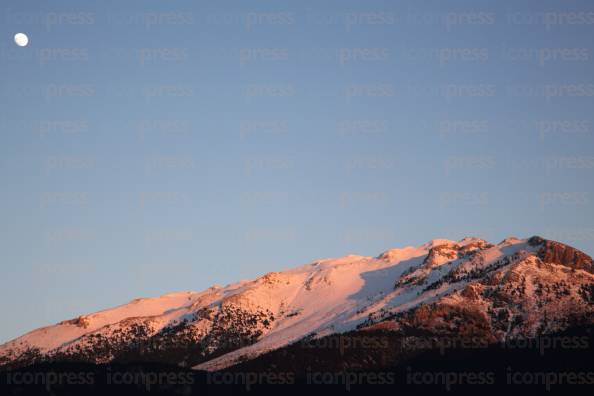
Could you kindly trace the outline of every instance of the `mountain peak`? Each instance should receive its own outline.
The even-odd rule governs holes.
[[[510,236],[501,241],[498,245],[505,246],[507,246],[519,243],[525,241],[514,236]]]
[[[397,263],[401,261],[409,259],[413,257],[422,255],[426,253],[426,249],[422,246],[415,247],[411,246],[407,246],[403,248],[393,248],[385,251],[380,254],[375,258],[391,263]]]
[[[439,246],[446,246],[455,245],[457,242],[453,240],[446,239],[440,238],[436,238],[438,239],[433,239],[422,245],[422,247],[424,247],[428,249]]]
[[[478,237],[467,237],[460,240],[434,239],[420,246],[388,249],[375,258],[357,255],[319,260],[287,271],[271,272],[253,280],[245,280],[222,287],[214,286],[202,292],[185,291],[166,294],[159,297],[138,299],[126,304],[36,330],[0,346],[0,365],[18,366],[38,361],[67,359],[97,362],[110,362],[125,359],[134,348],[143,348],[146,358],[167,356],[169,364],[184,363],[210,370],[225,367],[248,357],[281,347],[312,334],[323,335],[377,325],[390,319],[396,327],[407,326],[406,317],[395,321],[391,318],[421,309],[431,312],[431,304],[443,306],[435,315],[435,324],[444,323],[438,313],[452,310],[490,309],[476,314],[491,321],[492,339],[500,337],[497,312],[504,308],[516,312],[517,316],[528,315],[523,311],[536,304],[547,304],[547,312],[555,312],[559,321],[551,329],[563,326],[565,315],[582,315],[593,307],[589,300],[594,300],[594,266],[590,257],[574,248],[538,237],[526,239],[507,238],[496,246]],[[537,316],[530,318],[530,325],[513,330],[518,334],[531,334],[542,320]],[[154,345],[169,345],[177,352],[164,355],[160,350],[150,351]],[[508,323],[500,325],[506,329],[513,325]],[[427,316],[423,313],[414,323]]]

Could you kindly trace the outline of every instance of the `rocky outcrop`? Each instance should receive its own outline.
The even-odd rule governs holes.
[[[461,288],[453,286],[453,291],[444,295],[431,303],[423,303],[410,310],[391,315],[373,316],[358,329],[376,329],[389,328],[408,334],[416,334],[420,331],[440,336],[457,337],[479,337],[489,342],[499,342],[509,338],[527,338],[564,330],[577,326],[594,324],[594,277],[590,273],[576,270],[586,261],[583,256],[587,256],[559,243],[549,244],[544,241],[543,247],[553,247],[545,257],[548,261],[541,260],[538,253],[521,256],[508,256],[480,270],[471,271],[472,276],[459,277],[445,276],[433,285],[429,285],[425,290],[433,290],[450,281],[451,286],[461,284]],[[552,264],[562,264],[570,269],[564,269]],[[388,327],[385,322],[392,322]]]
[[[452,260],[458,258],[458,254],[460,249],[460,246],[456,244],[443,244],[431,248],[428,254],[423,263],[427,267],[433,267]]]
[[[538,254],[541,260],[546,263],[560,264],[573,269],[580,269],[588,272],[594,274],[594,266],[592,258],[584,253],[564,244],[555,241],[545,240],[541,249]]]

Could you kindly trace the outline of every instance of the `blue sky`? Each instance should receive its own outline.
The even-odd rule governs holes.
[[[434,238],[458,239],[472,234],[496,242],[510,235],[522,237],[536,234],[570,243],[590,254],[594,253],[593,194],[594,142],[594,6],[591,2],[529,1],[498,2],[466,1],[298,1],[219,2],[171,1],[105,1],[89,3],[61,1],[5,1],[0,8],[0,179],[0,222],[2,342],[31,329],[143,297],[181,290],[198,290],[306,263],[317,258],[350,254],[375,255],[391,247],[420,244]],[[12,39],[17,31],[29,34],[29,47],[17,47]]]

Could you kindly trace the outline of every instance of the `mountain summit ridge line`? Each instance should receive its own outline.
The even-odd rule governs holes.
[[[37,329],[0,346],[0,366],[9,368],[47,361],[78,361],[101,363],[140,360],[154,361],[207,370],[215,370],[227,367],[308,337],[316,337],[362,329],[378,329],[402,332],[418,329],[444,334],[448,332],[480,336],[493,343],[511,337],[531,337],[569,328],[578,320],[591,323],[594,298],[594,267],[591,257],[567,245],[535,236],[525,239],[510,237],[495,245],[475,236],[459,240],[435,239],[419,246],[389,249],[375,257],[352,255],[330,259],[321,259],[286,271],[270,272],[252,280],[246,280],[224,286],[213,286],[201,292],[174,292],[157,297],[136,299],[125,304]],[[459,318],[444,326],[443,316]]]

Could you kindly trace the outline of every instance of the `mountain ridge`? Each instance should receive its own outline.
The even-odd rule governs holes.
[[[267,273],[253,280],[242,281],[222,287],[214,286],[200,292],[173,292],[158,297],[135,299],[126,304],[64,321],[29,332],[0,346],[0,367],[16,367],[37,362],[71,360],[97,363],[116,362],[136,359],[169,363],[206,370],[218,370],[311,336],[317,337],[359,329],[381,328],[399,331],[417,327],[443,332],[463,321],[466,315],[493,340],[508,337],[532,336],[539,332],[559,331],[570,326],[569,314],[591,321],[594,278],[594,265],[588,255],[562,243],[537,237],[525,239],[507,238],[495,245],[479,238],[468,237],[457,241],[437,238],[419,246],[389,249],[375,257],[353,255],[316,261],[284,271]],[[556,299],[549,299],[549,295],[558,295]]]

